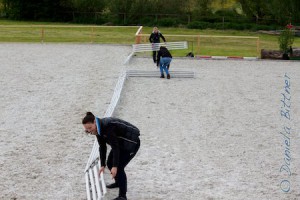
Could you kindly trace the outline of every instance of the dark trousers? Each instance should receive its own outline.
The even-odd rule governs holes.
[[[156,48],[159,47],[159,41],[157,42],[152,43],[152,49],[155,51],[152,51],[153,61],[156,62],[157,58],[157,51],[154,49],[158,49]]]
[[[139,149],[140,145],[140,141],[138,141],[138,143],[134,152],[130,152],[122,150],[122,149],[120,150],[119,159],[119,164],[117,167],[117,173],[115,179],[116,182],[119,186],[119,196],[126,196],[127,188],[127,177],[124,169],[126,166],[130,161],[136,154]],[[111,171],[113,160],[113,155],[112,151],[110,151],[107,161],[107,166]]]
[[[155,51],[154,50],[152,54],[153,56],[153,60],[155,63],[157,59],[156,56],[157,52]]]

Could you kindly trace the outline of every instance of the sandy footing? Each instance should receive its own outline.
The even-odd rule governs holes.
[[[177,59],[172,60],[171,69],[178,70],[191,70],[196,72],[195,79],[177,78],[166,79],[154,78],[131,78],[127,79],[115,116],[131,122],[141,129],[141,149],[126,169],[128,180],[128,200],[185,199],[226,199],[231,200],[250,199],[264,199],[287,200],[300,198],[300,105],[300,79],[299,62],[263,61],[209,60]],[[86,199],[84,169],[94,141],[94,137],[85,135],[82,128],[81,119],[86,111],[92,111],[102,118],[107,108],[120,72],[125,69],[133,69],[154,70],[155,66],[150,58],[133,58],[128,66],[122,65],[132,49],[128,46],[63,44],[10,44],[2,43],[0,47],[0,110],[0,192],[0,199]],[[105,199],[111,199],[117,195],[117,190],[110,190]],[[106,181],[111,181],[106,170]]]

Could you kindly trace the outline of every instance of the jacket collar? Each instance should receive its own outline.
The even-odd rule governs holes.
[[[101,135],[101,131],[100,120],[97,116],[95,119],[96,120],[97,132],[99,136]]]

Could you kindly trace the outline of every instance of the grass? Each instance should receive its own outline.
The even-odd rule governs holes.
[[[65,42],[82,43],[87,43],[91,42],[96,43],[119,44],[129,44],[136,39],[134,35],[138,27],[102,27],[98,26],[78,25],[71,24],[43,23],[45,24],[37,23],[20,23],[20,22],[8,24],[6,19],[5,23],[1,23],[2,21],[0,19],[0,42],[57,42],[61,43]]]
[[[0,42],[37,42],[60,43],[86,43],[109,44],[124,44],[129,45],[135,43],[135,34],[138,28],[139,27],[115,27],[111,26],[107,27],[90,25],[84,25],[61,23],[39,22],[9,21],[11,20],[0,20]],[[185,50],[173,50],[172,53],[175,56],[184,56],[189,52],[193,52],[197,55],[231,56],[259,56],[260,52],[260,49],[269,49],[278,50],[278,36],[262,34],[248,31],[240,31],[228,30],[224,31],[220,30],[204,30],[180,28],[170,28],[160,27],[160,29],[168,41],[189,41],[189,49]],[[148,37],[152,30],[152,27],[143,27],[143,34],[142,41],[148,43]],[[248,39],[244,38],[215,38],[215,36],[234,36],[255,37],[259,37],[259,48],[257,52],[257,38],[252,38]],[[293,47],[300,47],[300,38],[295,38]],[[212,36],[214,37],[202,37],[202,35]],[[150,54],[150,52],[143,55]]]

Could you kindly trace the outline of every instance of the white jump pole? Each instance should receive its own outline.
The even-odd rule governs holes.
[[[107,193],[106,184],[105,184],[103,172],[101,172],[100,177],[101,184],[103,195],[103,196]],[[100,158],[98,162],[99,167],[101,167]]]
[[[91,196],[90,187],[89,183],[90,183],[89,179],[89,175],[87,171],[85,174],[86,185],[87,199],[87,200],[91,200]]]
[[[98,198],[98,200],[100,200],[102,198],[102,194],[100,186],[99,176],[99,172],[96,165],[93,167],[94,176],[95,178],[95,182]]]
[[[94,181],[92,169],[89,169],[89,173],[91,186],[92,192],[93,200],[98,199],[96,197],[95,182]]]

